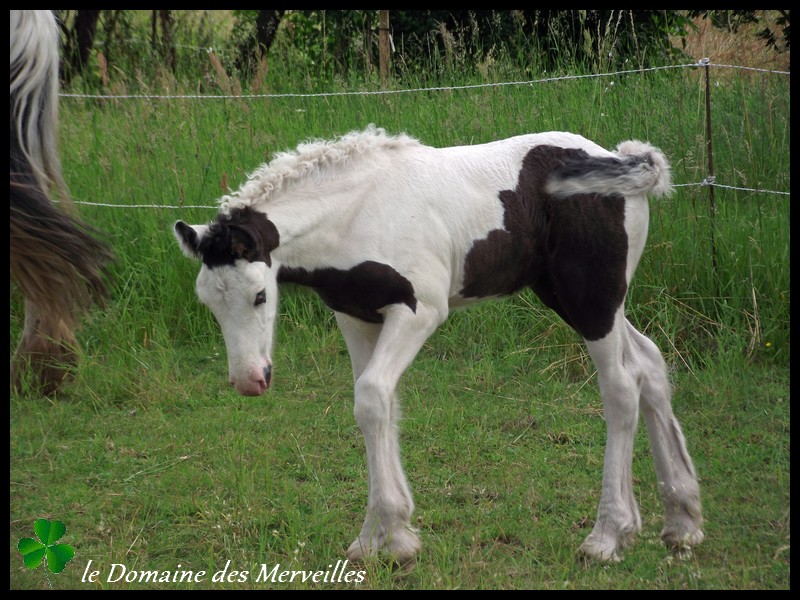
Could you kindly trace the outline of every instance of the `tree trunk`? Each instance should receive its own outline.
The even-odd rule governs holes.
[[[281,19],[286,10],[259,10],[256,22],[256,41],[260,49],[262,56],[266,54],[273,42]]]
[[[88,64],[89,59],[92,48],[100,13],[100,10],[78,10],[76,16],[74,27],[69,39],[68,48],[70,59],[70,66],[73,73],[81,72]]]
[[[161,43],[162,55],[166,60],[171,70],[175,75],[177,66],[176,49],[173,40],[173,32],[174,20],[171,10],[159,10],[159,17],[161,24],[162,33],[161,38]]]

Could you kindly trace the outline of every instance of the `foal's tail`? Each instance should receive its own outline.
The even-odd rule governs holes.
[[[667,160],[660,150],[647,143],[633,140],[620,143],[612,156],[578,156],[570,158],[552,172],[546,186],[546,192],[560,197],[576,194],[619,194],[623,196],[642,196],[648,194],[656,196],[665,196],[670,194],[672,190],[670,168]]]
[[[56,142],[58,108],[58,28],[51,11],[23,11],[11,10],[10,71],[10,264],[12,277],[28,300],[38,305],[45,314],[71,325],[76,314],[87,308],[91,300],[102,301],[107,295],[107,266],[113,257],[110,247],[96,238],[96,232],[76,218],[56,208],[49,199],[51,191],[56,191],[64,203],[68,201],[67,190],[62,177]]]

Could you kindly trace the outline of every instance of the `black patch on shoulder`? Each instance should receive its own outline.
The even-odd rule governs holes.
[[[199,247],[203,262],[210,268],[225,265],[233,265],[237,259],[245,259],[250,262],[262,261],[271,266],[270,254],[279,244],[279,234],[275,226],[265,214],[247,207],[242,209],[233,209],[229,215],[220,214],[200,242]]]
[[[417,303],[412,283],[389,265],[373,261],[365,261],[347,270],[332,268],[325,268],[309,271],[303,268],[281,266],[278,276],[278,281],[298,284],[312,287],[329,308],[372,323],[383,323],[383,316],[377,310],[391,304],[404,303],[415,312]]]
[[[524,159],[516,189],[499,191],[499,198],[504,208],[504,229],[492,230],[485,239],[475,241],[465,260],[463,297],[481,297],[510,294],[526,286],[531,287],[544,303],[556,312],[585,339],[593,340],[603,338],[613,327],[614,314],[624,300],[628,288],[625,276],[628,246],[628,240],[624,225],[624,198],[619,195],[584,194],[555,199],[544,191],[545,182],[554,170],[579,168],[578,163],[591,157],[581,150],[542,145],[533,148]]]

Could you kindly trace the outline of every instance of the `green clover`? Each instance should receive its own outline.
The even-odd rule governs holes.
[[[63,536],[66,531],[65,525],[60,521],[50,521],[43,518],[37,520],[34,524],[34,530],[39,539],[27,538],[21,539],[18,544],[18,549],[22,555],[25,566],[30,569],[36,569],[46,556],[47,568],[54,574],[60,573],[65,567],[67,562],[74,557],[74,549],[68,544],[56,544],[55,542]]]

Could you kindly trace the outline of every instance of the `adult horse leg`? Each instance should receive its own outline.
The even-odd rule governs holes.
[[[691,548],[703,540],[700,493],[693,463],[687,449],[681,428],[673,413],[671,405],[671,390],[663,357],[655,344],[626,321],[625,325],[632,348],[641,363],[642,387],[640,406],[646,423],[660,490],[665,507],[665,525],[660,536],[665,544],[677,552]]]
[[[93,236],[93,230],[57,208],[39,188],[29,183],[31,177],[21,168],[11,175],[10,216],[10,258],[11,276],[25,298],[25,323],[23,335],[12,361],[12,381],[19,387],[22,381],[28,381],[45,394],[57,391],[67,372],[67,367],[75,362],[77,345],[73,331],[79,316],[95,301],[102,304],[107,294],[106,280],[112,253],[107,245]],[[32,376],[28,378],[22,374],[29,368]]]
[[[25,305],[25,319],[23,333],[12,360],[11,373],[12,380],[19,388],[26,379],[25,372],[30,371],[34,378],[30,383],[42,394],[49,395],[58,390],[72,367],[77,363],[78,345],[71,324],[50,310],[26,298]]]
[[[348,559],[355,562],[384,551],[400,565],[412,562],[421,548],[421,542],[409,525],[414,506],[412,497],[402,465],[399,448],[397,425],[399,410],[396,387],[400,377],[413,360],[425,341],[446,317],[448,311],[434,309],[419,302],[414,313],[402,304],[388,307],[383,325],[365,324],[345,315],[337,314],[337,319],[346,341],[353,365],[355,385],[355,402],[354,413],[365,440],[368,466],[368,500],[365,520],[359,535],[346,552]]]

